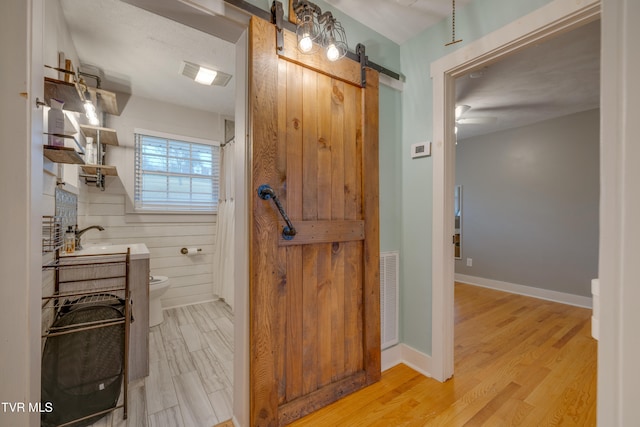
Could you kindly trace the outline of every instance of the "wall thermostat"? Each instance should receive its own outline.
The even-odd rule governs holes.
[[[426,157],[431,155],[431,142],[420,142],[411,145],[411,157],[414,158]]]

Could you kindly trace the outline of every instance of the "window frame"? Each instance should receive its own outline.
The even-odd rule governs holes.
[[[218,141],[182,135],[173,134],[145,129],[136,128],[133,130],[134,136],[133,177],[133,184],[132,213],[145,215],[149,214],[154,215],[217,215],[219,203],[220,179],[221,143]],[[138,168],[139,147],[137,142],[139,138],[144,136],[191,144],[198,144],[218,147],[218,150],[213,152],[213,174],[211,175],[217,188],[218,192],[217,197],[214,201],[212,210],[199,210],[191,208],[187,208],[188,204],[185,204],[184,210],[177,207],[173,209],[157,209],[140,207],[138,203],[139,191],[138,180],[141,173]],[[191,177],[199,177],[199,175],[189,173],[184,175]]]

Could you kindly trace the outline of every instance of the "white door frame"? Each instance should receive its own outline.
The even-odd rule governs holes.
[[[600,0],[555,0],[545,6],[507,25],[432,63],[431,74],[433,81],[433,185],[432,248],[432,374],[436,380],[445,381],[453,375],[454,359],[454,250],[451,242],[454,228],[453,203],[455,176],[455,145],[454,128],[455,78],[499,60],[515,52],[599,18],[600,14]]]
[[[0,270],[2,274],[2,284],[0,288],[0,344],[1,374],[0,394],[3,402],[21,403],[26,406],[40,402],[42,261],[41,246],[43,201],[43,145],[46,141],[43,132],[43,111],[36,101],[44,99],[43,39],[44,35],[44,0],[5,0],[2,5],[3,13],[0,19],[0,43],[4,57],[11,60],[12,67],[3,67],[0,87],[4,96],[0,104],[0,130],[3,147],[11,148],[11,154],[0,157],[0,178],[3,202],[0,206],[0,216],[3,220],[0,229],[5,242],[12,242],[0,251]],[[12,411],[0,408],[0,425],[40,426],[40,414],[36,411]]]
[[[248,136],[249,122],[248,105],[248,28],[236,43],[236,114],[234,154],[235,166],[234,186],[235,190],[234,249],[234,299],[235,303],[234,322],[233,402],[233,420],[236,426],[242,426],[249,425],[250,411],[250,379],[249,375],[250,369],[249,322],[250,316],[249,293],[249,212],[251,191],[248,186],[251,181],[251,152]]]

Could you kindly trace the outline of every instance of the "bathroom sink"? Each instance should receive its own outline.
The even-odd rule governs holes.
[[[144,243],[120,244],[114,244],[107,242],[101,243],[87,243],[83,244],[83,248],[67,255],[98,255],[105,254],[126,252],[128,247],[130,250],[130,259],[140,259],[149,258],[150,254],[148,249]],[[61,256],[66,256],[66,254],[62,254]]]
[[[103,250],[107,250],[112,249],[113,245],[112,243],[108,242],[102,242],[98,243],[84,243],[83,245],[83,249],[81,250],[85,250],[89,249],[97,251]]]

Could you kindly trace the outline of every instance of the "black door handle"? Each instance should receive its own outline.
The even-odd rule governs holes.
[[[262,200],[266,200],[273,199],[274,202],[286,225],[283,229],[282,234],[283,239],[288,240],[292,240],[297,233],[294,227],[284,209],[273,189],[267,184],[263,184],[257,189],[258,195]]]

